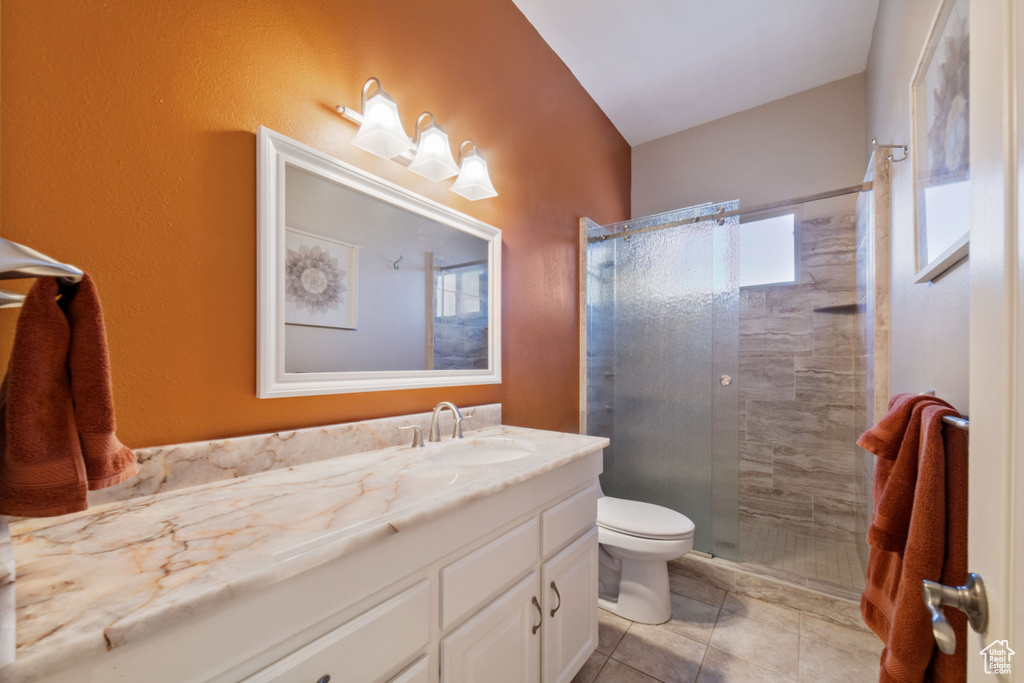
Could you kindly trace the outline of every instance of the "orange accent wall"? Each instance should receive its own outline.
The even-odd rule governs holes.
[[[2,0],[0,105],[0,234],[90,271],[99,286],[106,313],[120,438],[137,447],[316,425],[427,410],[443,398],[464,405],[501,401],[507,424],[575,432],[578,423],[577,276],[577,224],[583,214],[603,223],[629,218],[630,147],[510,0],[433,0],[429,2],[310,0]],[[256,332],[255,129],[261,124],[503,229],[503,385],[259,400],[255,396]],[[361,85],[373,74],[396,100],[408,131],[419,112],[431,110],[455,142],[473,137],[487,158],[499,197],[474,203],[349,144],[356,128],[335,114],[335,104],[358,107]],[[0,310],[0,363],[6,364],[18,312]],[[24,291],[28,283],[7,281],[5,288]]]

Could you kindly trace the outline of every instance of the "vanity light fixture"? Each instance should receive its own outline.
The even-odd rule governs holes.
[[[459,148],[459,164],[453,159],[447,134],[437,123],[432,113],[425,112],[417,119],[415,141],[409,139],[401,125],[396,104],[382,89],[379,79],[371,76],[362,88],[362,111],[338,105],[337,112],[360,127],[352,143],[376,155],[394,160],[408,167],[412,171],[431,180],[440,181],[460,174],[450,189],[471,201],[497,196],[488,174],[487,165],[472,140],[465,140]],[[467,144],[473,147],[465,156],[463,150]],[[370,95],[370,88],[375,85],[377,89]],[[425,119],[430,122],[420,130]]]
[[[454,192],[472,201],[498,196],[490,180],[486,162],[477,149],[475,142],[471,140],[466,140],[460,145],[459,154],[461,169],[460,174],[450,189]],[[463,150],[467,144],[473,147],[465,156]]]
[[[448,137],[444,130],[438,125],[432,113],[424,112],[416,121],[416,149],[414,157],[408,166],[409,170],[434,181],[444,180],[458,174],[460,170],[450,150],[450,146]],[[430,121],[427,127],[421,130],[419,125],[428,117]]]
[[[405,133],[400,121],[396,103],[381,87],[380,81],[372,76],[364,85],[362,91],[362,120],[359,130],[351,143],[380,157],[389,159],[409,151],[414,145]],[[376,91],[367,98],[368,92],[372,84],[376,84]]]

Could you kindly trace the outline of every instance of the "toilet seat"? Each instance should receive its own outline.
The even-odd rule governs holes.
[[[621,499],[605,496],[598,500],[597,526],[629,536],[657,540],[676,540],[692,538],[696,526],[689,518],[673,510],[652,504],[636,501]]]

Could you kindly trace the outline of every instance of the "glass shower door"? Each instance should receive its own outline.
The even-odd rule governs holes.
[[[687,515],[696,525],[694,549],[738,560],[738,442],[739,410],[738,377],[738,218],[724,219],[721,224],[709,216],[722,206],[726,212],[739,206],[734,202],[723,205],[704,205],[607,226],[592,226],[587,254],[588,433],[609,437],[601,483],[607,495],[662,505]],[[616,238],[608,237],[629,228],[630,233],[673,223],[682,225]]]

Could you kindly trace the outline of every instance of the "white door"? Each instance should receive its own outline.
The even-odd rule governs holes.
[[[988,593],[989,623],[985,634],[968,633],[968,679],[971,683],[1024,680],[1024,460],[1024,401],[1024,267],[1024,219],[1020,184],[1024,179],[1024,112],[1019,94],[1024,86],[1024,10],[1023,0],[970,0],[970,164],[972,180],[971,198],[970,289],[970,417],[969,570],[982,576]],[[1004,640],[1017,653],[1009,676],[986,674],[983,651],[991,642]]]
[[[468,621],[441,641],[441,683],[540,683],[540,640],[539,627],[542,621],[537,589],[539,577],[535,571],[511,589],[494,600]]]
[[[569,683],[596,647],[598,632],[598,532],[595,528],[584,536],[572,543],[543,565],[541,574],[544,616],[545,620],[542,630],[542,670],[544,683]]]

